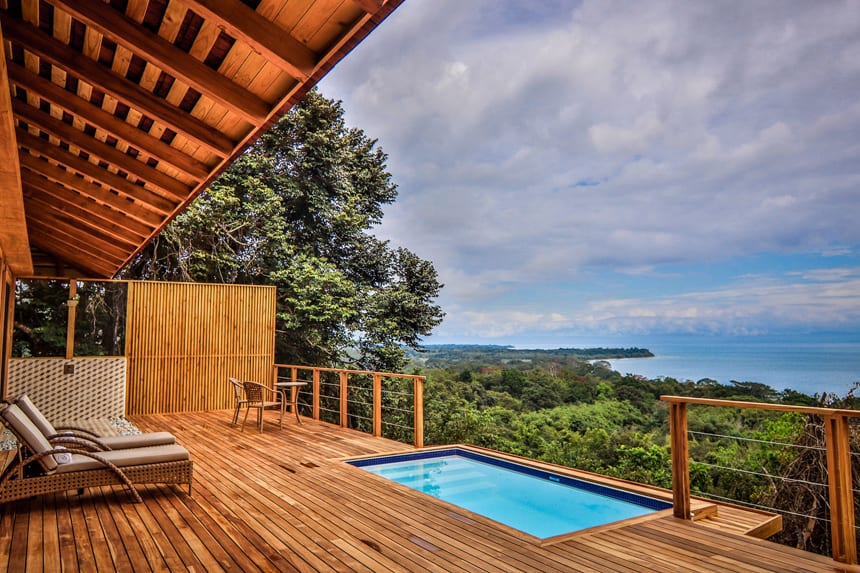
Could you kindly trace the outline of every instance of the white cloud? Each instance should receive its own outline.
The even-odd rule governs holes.
[[[663,124],[654,111],[649,111],[637,117],[631,127],[620,127],[603,123],[595,125],[589,128],[589,135],[594,145],[599,152],[616,152],[620,151],[635,152],[645,151],[655,138],[663,133]]]
[[[859,210],[860,94],[860,10],[852,3],[812,3],[797,1],[706,3],[593,1],[530,3],[495,0],[414,0],[404,4],[322,83],[324,94],[344,99],[349,121],[379,139],[400,189],[399,201],[388,209],[379,234],[435,262],[444,283],[446,300],[456,312],[472,310],[485,317],[488,301],[507,300],[509,310],[545,318],[553,313],[550,300],[537,310],[523,310],[513,295],[548,282],[576,285],[586,273],[599,282],[602,273],[615,272],[677,282],[679,271],[663,267],[725,261],[740,257],[818,253],[849,256],[860,242]],[[709,328],[732,321],[743,329],[780,313],[765,297],[744,291],[754,302],[732,311],[701,305],[673,308],[672,300],[631,303],[612,321],[586,306],[561,313],[571,328],[627,328],[666,321],[673,329],[696,323]],[[806,283],[792,291],[787,284],[772,295],[789,317],[805,296],[825,318],[842,320],[825,308],[850,309],[857,299],[825,300]],[[515,314],[511,328],[537,327],[537,323]],[[448,308],[448,325],[460,319]],[[640,300],[634,291],[619,300]],[[812,311],[800,314],[819,325]],[[725,285],[730,277],[713,277]]]

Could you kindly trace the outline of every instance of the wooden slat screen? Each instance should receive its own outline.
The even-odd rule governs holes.
[[[129,283],[126,354],[128,359],[127,415],[139,415],[231,408],[233,404],[232,389],[226,380],[230,376],[245,380],[268,381],[274,359],[274,337],[276,302],[276,287],[187,283],[174,283],[133,281]]]

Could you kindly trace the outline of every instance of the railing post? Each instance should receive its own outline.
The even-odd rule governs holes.
[[[320,369],[314,368],[312,372],[312,384],[313,388],[312,405],[312,411],[313,419],[318,421],[320,418]]]
[[[373,435],[377,437],[382,436],[382,376],[378,373],[373,373],[373,386],[372,390],[373,396]]]
[[[413,385],[414,411],[414,443],[415,447],[423,447],[424,443],[423,432],[423,378],[415,377]]]
[[[670,428],[673,494],[673,513],[675,517],[687,520],[692,520],[690,493],[687,412],[687,403],[671,401],[669,405],[670,413]]]
[[[339,371],[340,381],[340,427],[347,427],[348,421],[348,373],[345,371]]]
[[[832,554],[834,560],[848,564],[857,564],[857,557],[853,493],[852,488],[852,472],[848,417],[843,415],[824,415],[829,490]]]

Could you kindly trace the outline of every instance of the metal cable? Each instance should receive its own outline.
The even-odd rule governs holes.
[[[828,522],[832,521],[829,518],[821,517],[784,510],[758,504],[737,500],[696,490],[692,492],[699,496],[728,502],[735,503],[754,508],[771,511],[778,513],[813,519]],[[860,527],[855,526],[855,529],[860,529]]]
[[[699,435],[744,441],[768,444],[807,449],[811,449],[821,451],[826,451],[826,448],[814,446],[805,446],[794,444],[778,442],[749,438],[711,433],[694,431],[688,431],[688,434],[693,435]]]
[[[392,426],[400,428],[414,431],[414,428],[391,422],[386,422],[382,421],[383,425],[388,426]]]
[[[703,462],[697,462],[697,464],[717,469],[727,470],[735,472],[759,476],[774,479],[796,483],[801,483],[814,486],[823,487],[828,487],[828,484],[821,483],[769,474],[725,466]]]

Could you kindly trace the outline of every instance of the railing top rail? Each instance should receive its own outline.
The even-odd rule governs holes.
[[[345,372],[350,374],[369,375],[379,375],[389,377],[402,378],[425,381],[426,377],[427,376],[406,374],[355,370],[340,368],[320,367],[304,365],[292,365],[275,363],[274,366],[280,368],[294,368],[306,370],[315,370],[329,372]]]
[[[835,416],[860,417],[860,410],[843,409],[801,406],[743,401],[715,399],[665,395],[660,397],[660,400],[672,403],[683,403],[699,405],[752,409],[768,410],[799,413],[823,416]]]

